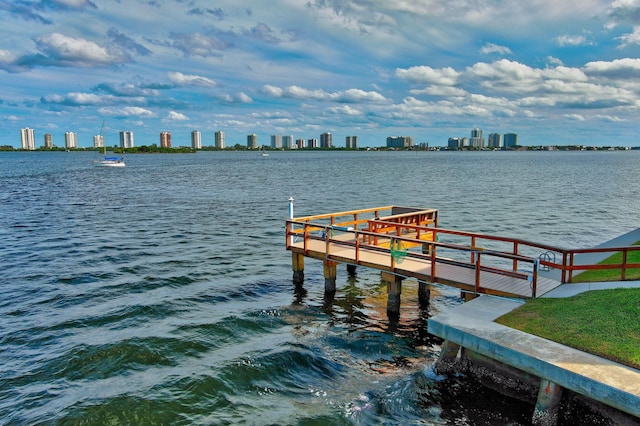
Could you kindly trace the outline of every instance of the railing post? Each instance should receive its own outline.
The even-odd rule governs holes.
[[[431,253],[430,252],[431,258],[431,282],[436,282],[436,249],[437,245],[436,244],[432,244]]]
[[[475,288],[476,294],[480,293],[480,274],[481,270],[480,263],[480,259],[481,257],[480,252],[477,252],[476,270],[475,273]]]
[[[621,277],[621,280],[624,281],[626,277],[626,272],[627,256],[628,250],[626,249],[624,249],[622,255]]]
[[[476,238],[477,237],[473,236],[471,238],[471,246],[472,248],[475,247],[476,243]],[[476,259],[474,250],[471,250],[471,263],[475,263],[475,259]]]
[[[537,287],[538,267],[538,261],[534,260],[533,264],[532,285],[532,298],[536,298],[537,292]]]
[[[308,253],[308,222],[305,222],[303,226],[303,248],[305,255]]]
[[[288,201],[289,201],[289,207],[288,205],[289,215],[289,219],[292,220],[294,219],[294,209],[293,211],[294,203],[294,198],[292,197],[290,197]],[[294,243],[294,235],[291,235],[290,238],[290,244],[293,245]]]
[[[518,254],[518,242],[516,241],[514,241],[513,246],[513,254],[516,255]],[[516,272],[518,267],[518,262],[516,258],[514,258],[513,261],[513,272]]]
[[[570,268],[568,272],[568,283],[570,283],[572,282],[573,270],[574,258],[574,254],[572,251],[569,255],[569,264]]]

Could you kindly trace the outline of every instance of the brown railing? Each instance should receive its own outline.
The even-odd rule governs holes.
[[[308,251],[308,241],[313,240],[325,241],[326,256],[330,257],[332,245],[354,247],[358,263],[361,249],[390,253],[394,241],[401,241],[407,248],[422,247],[427,249],[427,253],[407,252],[408,257],[416,259],[427,259],[431,264],[434,277],[438,263],[452,263],[462,266],[475,268],[477,276],[476,284],[479,288],[479,273],[483,270],[525,278],[532,282],[532,287],[536,286],[538,268],[559,269],[562,283],[572,283],[574,271],[620,269],[620,280],[626,280],[626,270],[640,267],[640,263],[628,263],[628,252],[640,250],[640,246],[631,246],[583,249],[566,249],[519,239],[441,228],[437,228],[437,210],[392,206],[372,208],[296,218],[286,222],[287,250],[299,238],[303,239],[304,253]],[[576,255],[590,253],[622,253],[622,261],[618,264],[576,264]],[[469,260],[450,259],[449,253],[467,253]],[[500,262],[496,265],[485,265],[480,262],[481,257],[489,257]],[[519,271],[521,262],[527,265],[528,273]],[[541,253],[554,253],[550,259],[539,257]],[[445,242],[446,239],[462,239],[462,242]],[[394,257],[390,256],[391,268],[395,267]],[[508,260],[510,267],[504,265]]]

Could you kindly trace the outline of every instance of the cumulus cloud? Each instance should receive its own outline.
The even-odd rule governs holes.
[[[110,28],[107,33],[107,35],[116,45],[125,50],[131,51],[138,55],[143,56],[149,56],[151,53],[151,51],[131,38],[123,34],[114,28]]]
[[[59,33],[52,33],[35,38],[35,40],[38,50],[43,53],[52,65],[68,66],[72,65],[79,66],[100,66],[124,62],[127,58],[114,52],[112,52],[94,42],[81,38],[67,36]]]
[[[459,72],[450,67],[436,69],[429,66],[415,66],[408,69],[396,69],[396,76],[403,80],[407,80],[419,83],[423,83],[447,86],[452,86],[456,84],[460,75]]]
[[[345,91],[333,92],[333,93],[318,89],[308,89],[294,85],[284,88],[268,85],[264,85],[262,92],[276,98],[288,98],[304,100],[329,101],[349,103],[364,102],[371,102],[373,103],[386,102],[387,100],[384,96],[374,91],[365,91],[358,89],[349,89]]]
[[[640,58],[624,58],[611,61],[596,61],[585,64],[584,71],[589,75],[594,75],[620,79],[637,79],[640,75]]]
[[[555,39],[559,46],[565,47],[566,46],[576,46],[593,45],[593,42],[589,40],[585,35],[561,35]]]
[[[186,121],[190,119],[184,114],[174,111],[169,111],[166,117],[167,120],[178,121]]]
[[[565,117],[570,120],[575,121],[586,121],[586,118],[583,116],[579,114],[565,114]]]
[[[615,39],[620,41],[620,48],[628,47],[626,46],[631,45],[640,45],[640,26],[635,26],[632,33],[625,34],[618,37]]]
[[[125,107],[109,107],[99,108],[98,111],[100,114],[105,115],[124,118],[136,117],[145,118],[152,118],[156,116],[156,114],[150,110],[140,107],[130,106]]]
[[[195,75],[190,75],[184,74],[180,72],[168,72],[167,76],[170,81],[177,86],[193,86],[212,87],[216,87],[216,82],[206,77]]]
[[[245,104],[252,103],[253,99],[244,92],[240,92],[234,95],[226,94],[218,96],[218,100],[225,103],[241,103]]]
[[[497,45],[493,43],[487,43],[481,48],[480,52],[483,54],[488,54],[497,53],[503,55],[510,54],[512,53],[510,49],[508,47],[504,46]]]
[[[117,98],[111,95],[102,95],[93,93],[79,92],[72,92],[65,95],[61,95],[55,94],[43,96],[41,98],[41,103],[50,104],[56,104],[72,106],[108,105],[115,103]]]

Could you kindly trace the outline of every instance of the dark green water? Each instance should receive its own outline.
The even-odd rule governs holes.
[[[440,209],[440,226],[512,236],[571,247],[589,247],[638,227],[640,206],[638,153],[405,153],[275,152],[265,159],[256,154],[228,152],[187,155],[129,155],[126,169],[94,168],[91,153],[0,153],[0,412],[0,424],[363,424],[529,424],[533,407],[492,393],[465,376],[443,378],[432,371],[441,343],[427,333],[427,318],[460,302],[457,290],[438,287],[428,308],[419,309],[414,284],[403,286],[401,320],[391,322],[386,316],[386,293],[376,272],[360,268],[353,279],[341,267],[338,271],[338,291],[333,299],[325,299],[321,262],[306,261],[304,288],[293,287],[289,252],[285,251],[284,225],[289,197],[294,196],[296,216],[396,204]]]

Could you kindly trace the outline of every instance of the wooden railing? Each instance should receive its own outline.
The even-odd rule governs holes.
[[[574,271],[617,269],[621,271],[620,279],[625,280],[627,269],[640,268],[640,263],[627,262],[629,252],[640,250],[640,246],[580,249],[568,249],[512,238],[441,228],[437,228],[437,210],[386,206],[373,208],[304,217],[286,220],[287,250],[301,237],[304,253],[308,251],[308,242],[312,240],[324,241],[328,259],[332,247],[347,246],[355,248],[357,263],[362,249],[390,253],[394,242],[399,241],[409,249],[422,246],[425,252],[407,251],[407,257],[431,262],[431,272],[434,278],[438,263],[447,263],[476,269],[476,286],[480,288],[480,271],[489,271],[529,280],[535,295],[538,267],[560,269],[562,283],[572,283]],[[589,253],[622,253],[622,261],[618,264],[576,264],[576,255]],[[540,252],[558,254],[550,258],[539,258]],[[456,259],[452,253],[459,255],[466,253],[468,260]],[[394,256],[390,256],[390,268],[395,268]],[[462,239],[462,242],[445,242],[449,239]],[[492,259],[495,263],[486,264],[486,258]],[[522,272],[522,264],[526,264],[526,271]],[[560,263],[553,259],[561,259]],[[507,268],[505,262],[511,264]]]

